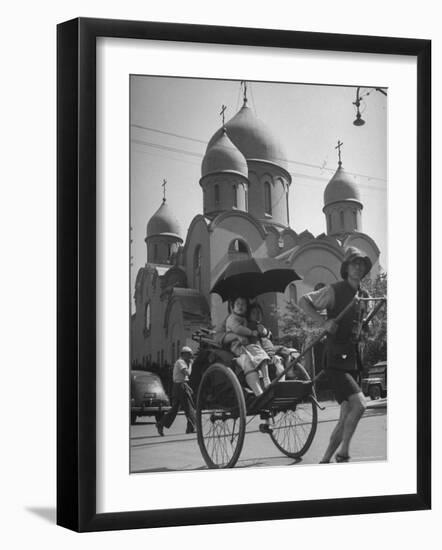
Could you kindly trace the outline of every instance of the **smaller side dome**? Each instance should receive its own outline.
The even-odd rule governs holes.
[[[247,177],[248,173],[248,169],[246,160],[242,153],[238,150],[229,138],[225,129],[224,129],[220,136],[207,150],[202,162],[201,171],[203,177],[211,173],[220,172],[235,172]]]
[[[148,222],[146,230],[146,238],[156,235],[169,235],[181,239],[180,234],[180,227],[178,221],[172,213],[170,208],[167,204],[164,198],[162,203],[158,210],[153,215]]]
[[[352,201],[361,204],[360,194],[355,181],[353,177],[344,171],[340,165],[337,170],[327,185],[324,192],[324,206],[337,202],[346,201]]]

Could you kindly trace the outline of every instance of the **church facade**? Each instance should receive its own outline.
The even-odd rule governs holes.
[[[244,97],[244,104],[237,114],[215,132],[209,142],[202,162],[200,184],[203,200],[203,212],[193,218],[185,236],[165,199],[147,224],[145,241],[148,262],[138,272],[134,289],[135,311],[131,320],[131,361],[133,366],[174,364],[182,345],[196,346],[190,335],[201,326],[217,326],[227,316],[227,305],[209,291],[229,261],[250,257],[273,257],[294,269],[303,279],[290,284],[284,294],[269,293],[258,298],[263,311],[265,324],[270,327],[274,335],[278,336],[278,319],[273,313],[276,308],[283,308],[287,301],[297,301],[301,295],[321,284],[331,283],[340,280],[340,267],[347,247],[355,246],[367,254],[373,263],[372,276],[376,276],[379,270],[379,250],[375,242],[362,231],[363,206],[358,188],[352,176],[344,171],[340,159],[336,172],[326,186],[322,208],[326,231],[316,237],[307,230],[297,234],[290,226],[289,194],[292,181],[283,147],[264,123],[253,114]]]

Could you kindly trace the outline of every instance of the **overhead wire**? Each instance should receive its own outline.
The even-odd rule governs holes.
[[[138,139],[131,139],[132,142],[140,145],[144,145],[156,149],[190,156],[201,159],[203,158],[203,154],[183,149]],[[293,177],[301,177],[322,182],[328,182],[328,179],[323,177],[287,170]],[[323,165],[322,166],[286,159],[288,163],[292,163],[323,171],[335,172],[335,170],[327,168]],[[380,186],[358,183],[359,186],[374,190],[383,191],[386,189]],[[353,176],[365,178],[371,180],[385,181],[383,179],[356,173],[351,173]]]
[[[145,126],[132,124],[132,126],[154,132],[180,138],[207,145],[207,140],[202,140],[188,136],[173,133]],[[323,171],[333,172],[334,173],[337,169],[328,168],[324,165],[313,164],[291,159],[275,159],[302,166]],[[356,177],[367,178],[365,179],[386,182],[386,179],[374,176],[353,172],[347,172]],[[131,141],[138,143],[142,143],[154,147],[163,147],[167,148],[167,146],[163,146],[149,142],[132,138]],[[182,149],[174,148],[175,152],[180,152],[184,154],[189,154],[194,156],[198,156],[198,154]]]

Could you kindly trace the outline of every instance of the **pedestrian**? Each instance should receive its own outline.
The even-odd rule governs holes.
[[[329,463],[336,450],[335,462],[348,462],[350,458],[349,449],[351,440],[361,417],[366,407],[365,398],[357,382],[358,376],[358,345],[355,328],[360,318],[360,307],[357,300],[337,324],[334,320],[353,299],[360,290],[360,282],[370,272],[372,265],[371,260],[355,247],[348,247],[340,270],[342,281],[334,283],[302,296],[299,302],[300,306],[308,316],[322,326],[328,333],[325,351],[326,355],[326,364],[325,371],[340,407],[340,416],[338,422],[331,435],[328,446],[320,463]],[[327,313],[326,322],[319,312],[325,309]]]
[[[188,383],[192,370],[192,359],[193,353],[190,347],[184,346],[181,350],[180,356],[174,365],[173,371],[172,402],[172,407],[161,419],[156,425],[159,435],[164,436],[164,427],[170,428],[176,417],[181,407],[187,417],[187,424],[186,433],[192,433],[195,431],[196,419],[196,415],[193,397],[193,392]]]

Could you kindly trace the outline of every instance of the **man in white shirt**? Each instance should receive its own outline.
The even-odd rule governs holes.
[[[167,414],[163,416],[161,420],[156,424],[159,435],[164,436],[164,427],[170,428],[181,408],[183,409],[187,418],[187,426],[186,433],[192,433],[195,431],[196,419],[196,414],[193,399],[193,392],[188,383],[192,370],[192,351],[190,347],[184,346],[181,351],[180,356],[175,363],[173,371],[172,406]]]

